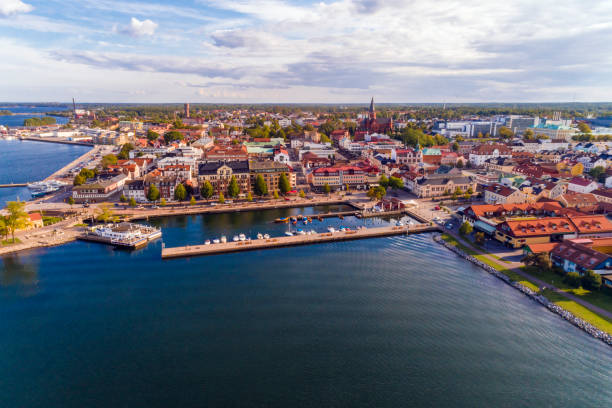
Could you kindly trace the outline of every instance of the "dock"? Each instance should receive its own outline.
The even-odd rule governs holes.
[[[27,185],[27,183],[11,183],[7,184],[0,184],[0,188],[5,188],[22,187],[26,187]]]
[[[440,231],[440,227],[436,225],[423,224],[408,226],[390,226],[371,228],[365,228],[354,230],[318,233],[311,235],[301,235],[274,237],[267,239],[261,239],[233,242],[204,244],[188,246],[166,248],[162,248],[161,258],[164,259],[221,254],[253,250],[269,249],[292,246],[304,245],[362,239],[408,234]]]

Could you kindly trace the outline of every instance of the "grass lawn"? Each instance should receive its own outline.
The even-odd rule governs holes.
[[[44,226],[46,226],[54,224],[59,222],[62,221],[62,217],[44,216],[42,217]]]
[[[546,298],[570,312],[576,316],[588,322],[601,330],[605,331],[612,334],[612,321],[595,313],[583,306],[573,301],[566,298],[559,294],[547,289],[542,293]]]
[[[1,241],[1,244],[3,245],[7,245],[18,244],[22,242],[17,238],[14,239],[10,238],[9,239]]]

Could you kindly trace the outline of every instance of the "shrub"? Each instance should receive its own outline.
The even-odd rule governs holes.
[[[580,284],[581,280],[581,278],[579,274],[575,272],[570,272],[565,275],[563,281],[570,286],[577,288]]]

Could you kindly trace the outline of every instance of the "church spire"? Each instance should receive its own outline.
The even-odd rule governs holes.
[[[372,119],[376,119],[376,114],[374,105],[374,101],[373,97],[372,97],[369,110],[369,118]]]

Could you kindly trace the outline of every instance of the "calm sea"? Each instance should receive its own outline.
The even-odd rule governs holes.
[[[7,110],[13,112],[15,115],[5,116],[0,115],[0,125],[15,127],[23,126],[25,119],[36,117],[43,117],[45,112],[57,112],[66,110],[66,108],[57,106],[53,107],[45,106],[20,106],[0,105],[0,110]],[[64,124],[68,123],[68,118],[60,116],[56,116],[50,115],[55,118],[58,124]]]
[[[612,349],[580,331],[510,287],[434,243],[430,234],[424,234],[164,261],[160,260],[161,240],[133,253],[83,241],[0,259],[0,407],[403,407],[407,406],[500,407],[603,407],[612,405]],[[166,246],[196,243],[222,235],[268,233],[279,236],[288,226],[271,223],[274,218],[297,213],[327,211],[327,207],[230,214],[165,218],[150,221],[162,228]],[[295,227],[323,231],[326,225],[356,225],[362,222],[349,217]],[[368,225],[386,222],[368,219]]]
[[[38,142],[0,139],[0,184],[31,182],[42,180],[92,148],[85,146]],[[31,197],[27,186],[17,188],[0,188],[0,207],[4,207],[6,202],[18,199],[28,201]]]

